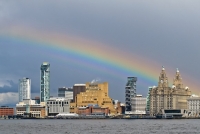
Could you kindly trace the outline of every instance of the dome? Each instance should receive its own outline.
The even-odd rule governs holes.
[[[162,70],[165,70],[164,66],[162,66]]]
[[[177,87],[174,85],[172,85],[173,90],[175,88]]]
[[[185,87],[185,90],[188,90],[189,88],[190,87]]]
[[[157,87],[155,86],[152,87],[153,89]]]

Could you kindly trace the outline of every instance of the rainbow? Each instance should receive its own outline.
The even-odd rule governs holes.
[[[46,53],[51,56],[67,61],[69,61],[86,68],[93,69],[104,72],[108,73],[114,77],[118,77],[124,79],[128,76],[135,76],[139,78],[142,82],[140,83],[147,84],[152,83],[152,85],[157,85],[159,74],[161,70],[161,65],[160,65],[154,61],[147,58],[132,54],[132,53],[124,51],[121,49],[112,47],[108,44],[104,44],[90,40],[86,40],[82,38],[64,34],[59,34],[55,32],[44,32],[33,29],[29,29],[21,27],[16,27],[11,29],[2,31],[0,33],[0,40],[10,40],[14,42],[18,42],[18,44],[29,45],[32,47],[37,47],[43,50],[47,50]],[[190,88],[193,87],[192,91],[198,91],[194,84],[190,80],[188,84]],[[175,69],[173,70],[174,74],[167,72],[170,82],[175,74]]]

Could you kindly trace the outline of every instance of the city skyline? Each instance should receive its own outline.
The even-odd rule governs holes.
[[[0,1],[0,30],[0,59],[1,63],[0,68],[0,105],[10,104],[14,105],[18,99],[18,79],[25,77],[31,78],[31,91],[32,97],[39,96],[40,86],[40,64],[47,60],[51,65],[51,86],[50,90],[52,96],[56,96],[58,87],[71,87],[77,83],[83,83],[98,79],[102,82],[107,81],[109,84],[109,93],[111,98],[118,99],[123,102],[125,100],[124,93],[127,77],[137,77],[137,93],[146,96],[148,91],[148,86],[153,86],[158,84],[158,77],[162,66],[165,66],[170,85],[173,85],[171,80],[176,72],[176,67],[180,70],[184,85],[189,87],[193,93],[199,94],[199,82],[200,78],[198,69],[200,65],[196,59],[200,55],[198,51],[200,41],[198,36],[200,33],[199,27],[200,21],[199,2],[185,2],[179,1],[155,2],[144,2],[140,1],[124,2],[117,1],[93,2],[88,1],[80,2],[71,1],[58,3],[50,0],[42,2],[32,2],[22,1],[18,2],[12,1]]]

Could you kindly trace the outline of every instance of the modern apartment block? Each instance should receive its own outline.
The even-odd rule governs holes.
[[[132,98],[132,114],[141,114],[139,115],[143,114],[146,114],[146,101],[147,99],[143,97],[141,96],[143,95],[136,95],[136,97]]]
[[[63,97],[68,100],[73,100],[73,88],[69,88],[63,87],[62,88],[58,88],[58,97]]]
[[[23,99],[30,99],[31,97],[31,80],[28,78],[21,78],[23,79],[19,79],[18,92],[19,98],[19,102],[23,101]]]
[[[136,85],[137,77],[128,77],[127,80],[128,80],[125,88],[125,100],[126,108],[125,113],[128,114],[132,114],[132,104],[131,100],[136,97]]]
[[[46,102],[50,97],[50,64],[47,62],[43,62],[42,66],[41,64],[40,73],[40,102]]]
[[[54,97],[56,98],[51,98],[48,100],[47,100],[48,116],[55,116],[60,113],[69,113],[70,111],[70,100],[69,100],[65,98],[57,97],[58,98]]]
[[[150,91],[150,115],[156,115],[160,113],[162,109],[187,109],[187,99],[191,96],[191,92],[188,87],[185,87],[184,89],[182,82],[182,78],[181,78],[179,70],[177,69],[175,77],[173,80],[173,86],[171,87],[169,87],[168,79],[166,75],[165,68],[163,67],[159,77],[158,87],[153,87]]]

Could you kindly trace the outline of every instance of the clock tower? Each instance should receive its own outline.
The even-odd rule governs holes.
[[[176,74],[174,79],[173,80],[173,85],[178,89],[179,89],[183,88],[182,79],[179,71],[177,67],[177,69]]]
[[[162,70],[159,77],[158,87],[169,87],[168,82],[168,78],[167,78],[164,66],[163,65]]]

